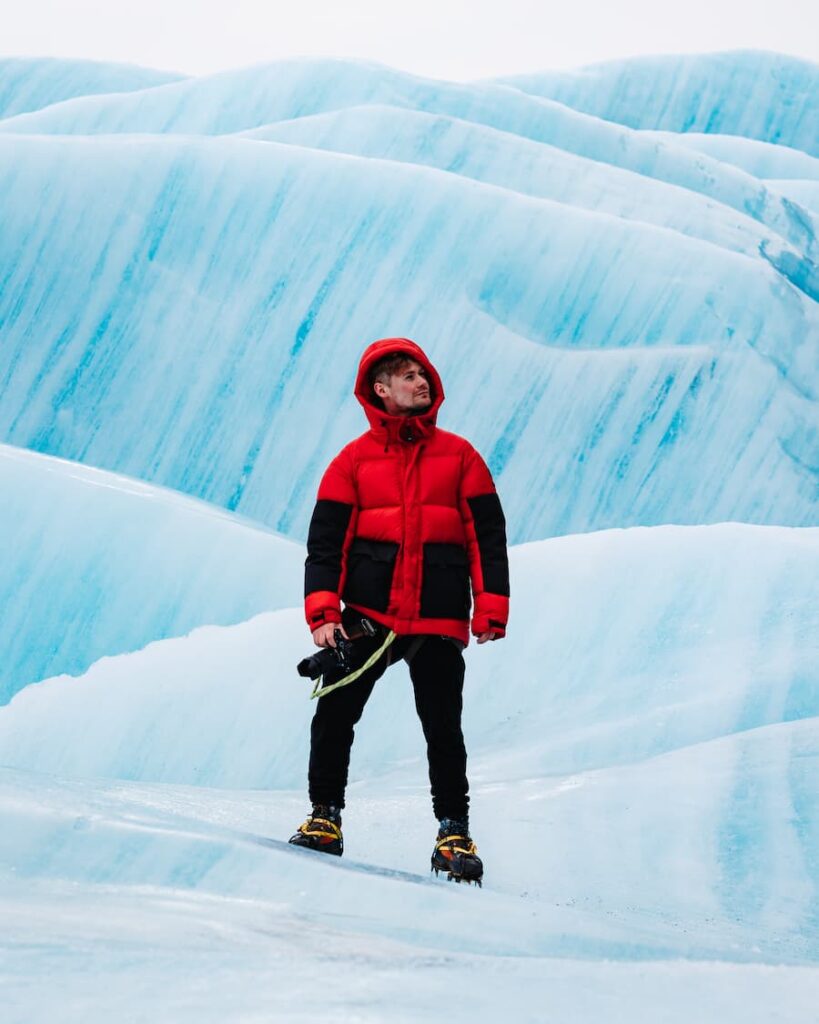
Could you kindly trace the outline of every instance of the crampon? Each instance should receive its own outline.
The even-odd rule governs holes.
[[[431,870],[437,875],[441,872],[446,872],[449,881],[473,883],[482,888],[483,868],[482,860],[477,856],[477,849],[469,834],[468,826],[463,823],[443,818],[431,860]]]
[[[343,839],[341,829],[341,817],[337,808],[331,806],[315,805],[311,813],[297,831],[289,840],[290,844],[315,850],[332,855],[341,856],[343,852]]]

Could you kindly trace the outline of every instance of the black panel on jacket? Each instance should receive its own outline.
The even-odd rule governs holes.
[[[360,605],[375,611],[386,612],[388,607],[396,559],[399,548],[398,542],[372,540],[364,538],[355,538],[352,543],[347,555],[347,571],[342,599],[349,604]]]
[[[467,499],[473,518],[479,548],[483,578],[484,591],[508,597],[510,593],[506,539],[505,519],[497,492]]]
[[[309,529],[307,543],[308,554],[305,563],[305,597],[316,591],[333,591],[337,593],[341,574],[343,545],[353,509],[351,504],[322,499],[316,502]]]
[[[422,579],[419,613],[421,617],[468,620],[471,602],[467,551],[460,544],[429,542],[423,544],[423,556]]]

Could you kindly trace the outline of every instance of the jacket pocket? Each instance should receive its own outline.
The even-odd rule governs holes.
[[[346,603],[362,605],[375,611],[386,612],[389,604],[396,559],[399,547],[397,542],[371,540],[363,538],[356,538],[352,542],[347,555],[347,573],[342,598]]]
[[[423,556],[420,616],[430,618],[469,619],[471,601],[467,552],[461,545],[449,543],[425,543],[423,549]]]

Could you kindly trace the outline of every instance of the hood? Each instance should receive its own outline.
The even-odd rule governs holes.
[[[410,429],[415,440],[430,436],[435,430],[438,411],[444,399],[443,385],[437,371],[421,348],[408,338],[384,338],[370,344],[361,357],[354,393],[364,409],[373,434],[387,443],[408,439],[403,435]],[[410,416],[391,415],[386,412],[380,399],[373,393],[368,380],[369,371],[373,364],[390,352],[401,352],[419,363],[427,372],[432,402],[429,408],[418,415]]]

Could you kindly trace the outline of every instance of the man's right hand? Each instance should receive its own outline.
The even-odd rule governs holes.
[[[334,636],[334,631],[340,628],[343,638],[349,639],[348,635],[340,622],[330,622],[322,625],[312,633],[314,643],[320,647],[336,647]]]

